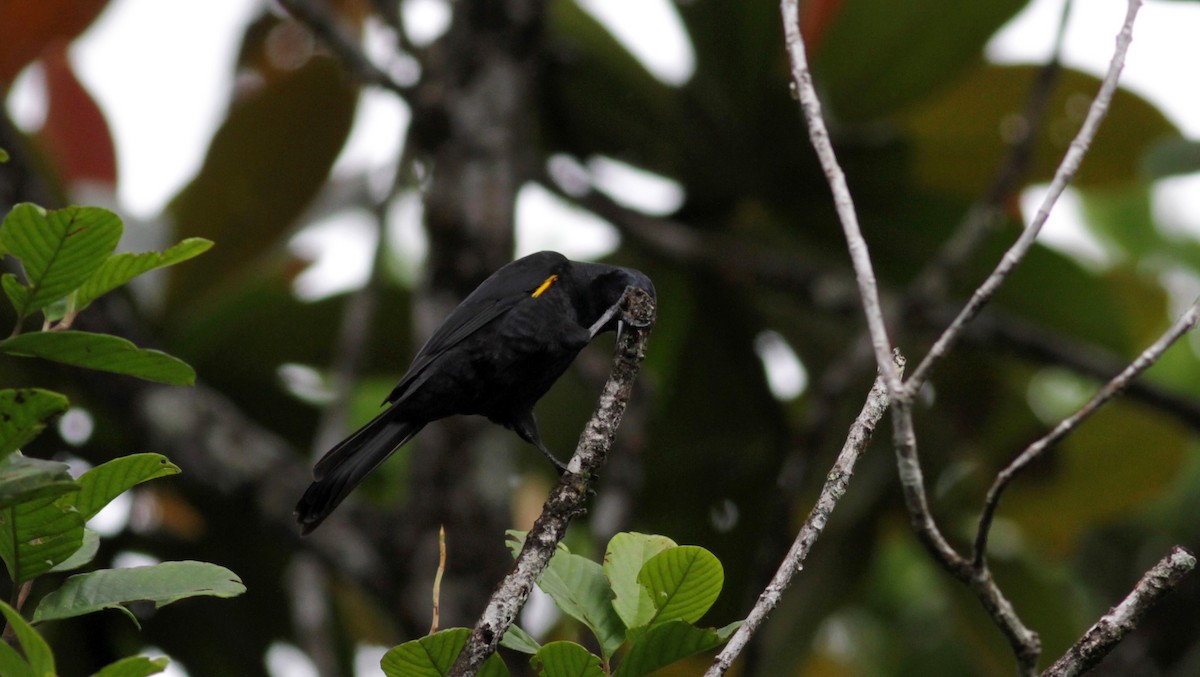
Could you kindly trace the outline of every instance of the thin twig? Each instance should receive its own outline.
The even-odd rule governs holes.
[[[279,4],[295,19],[305,26],[341,60],[342,64],[362,82],[389,90],[406,99],[413,94],[413,88],[400,84],[366,57],[354,40],[341,29],[337,20],[325,5],[313,0],[278,0]]]
[[[1106,114],[1113,98],[1132,37],[1133,24],[1142,0],[1128,0],[1127,14],[1116,40],[1116,47],[1107,73],[1082,125],[1059,166],[1035,217],[1005,254],[995,269],[976,290],[964,308],[937,340],[906,382],[905,389],[910,395],[916,393],[927,379],[930,371],[946,354],[962,334],[964,326],[974,318],[1021,261],[1033,245],[1056,202],[1076,173]]]
[[[979,521],[973,551],[972,564],[977,570],[984,566],[989,531],[1002,494],[1015,476],[1045,452],[1073,431],[1095,411],[1124,390],[1130,382],[1159,360],[1166,350],[1200,322],[1200,300],[1191,306],[1166,332],[1077,411],[1061,421],[1048,433],[1028,446],[1006,467],[998,474],[988,493]]]
[[[853,201],[843,172],[838,162],[823,119],[820,102],[812,82],[799,23],[798,0],[781,0],[781,9],[787,50],[791,68],[791,75],[809,131],[809,135],[832,192],[836,210],[844,232],[871,338],[877,364],[887,385],[890,397],[894,398],[902,395],[903,385],[892,359],[892,345],[888,337],[874,273],[867,245],[859,226]]]
[[[743,623],[705,673],[705,677],[719,677],[726,672],[771,611],[777,606],[783,593],[790,585],[793,577],[799,573],[810,550],[820,536],[830,516],[847,489],[857,460],[865,450],[877,424],[888,407],[887,386],[881,373],[869,393],[861,411],[851,427],[843,448],[827,476],[816,503],[810,512],[785,558],[772,579]],[[894,362],[897,373],[902,373],[904,358],[896,353]]]
[[[449,677],[471,677],[493,653],[527,599],[535,581],[545,569],[572,519],[583,513],[593,477],[603,465],[624,412],[643,358],[649,333],[655,314],[655,301],[643,291],[631,288],[626,290],[621,302],[623,311],[635,327],[623,333],[619,341],[610,376],[604,387],[594,414],[584,429],[568,468],[547,500],[510,572],[497,587],[451,671]]]
[[[432,635],[438,631],[440,620],[440,592],[441,584],[446,565],[446,545],[445,530],[444,525],[439,527],[438,537],[439,549],[439,561],[432,588],[432,615],[431,626],[428,634]]]
[[[1184,548],[1176,545],[1171,551],[1144,575],[1125,599],[1101,618],[1060,658],[1042,673],[1042,677],[1072,677],[1085,673],[1097,664],[1136,627],[1142,615],[1163,597],[1177,586],[1184,576],[1193,570],[1196,565],[1196,557]]]

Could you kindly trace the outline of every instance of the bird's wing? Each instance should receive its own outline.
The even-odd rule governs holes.
[[[568,263],[564,256],[553,252],[540,252],[520,259],[496,271],[456,307],[437,329],[417,354],[408,371],[384,402],[394,402],[422,380],[428,367],[444,353],[510,310],[533,293],[547,286],[552,281],[548,279],[562,264]]]

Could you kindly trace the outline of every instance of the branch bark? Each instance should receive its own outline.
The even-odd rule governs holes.
[[[1168,555],[1163,558],[1143,576],[1125,599],[1101,618],[1060,658],[1042,673],[1042,677],[1072,677],[1085,673],[1095,666],[1133,630],[1146,611],[1178,586],[1183,577],[1196,567],[1196,558],[1190,551],[1176,545]]]
[[[783,593],[791,584],[793,577],[802,570],[805,559],[822,532],[838,502],[847,490],[856,463],[870,441],[876,425],[888,407],[889,400],[883,374],[879,374],[862,409],[852,425],[842,450],[828,474],[816,503],[807,517],[789,551],[772,579],[745,620],[705,673],[705,677],[718,677],[724,675],[772,610],[778,605]],[[893,356],[897,373],[903,370],[904,358],[897,353]]]
[[[585,428],[566,472],[548,498],[509,574],[500,582],[479,619],[466,645],[449,673],[449,677],[469,677],[475,675],[486,659],[496,651],[500,641],[527,600],[534,583],[547,566],[572,519],[584,513],[594,477],[603,466],[631,394],[645,351],[656,308],[654,300],[645,292],[630,288],[621,299],[622,311],[634,326],[620,337],[609,378],[604,388],[595,411]]]

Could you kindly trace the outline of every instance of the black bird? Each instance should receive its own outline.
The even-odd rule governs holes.
[[[479,414],[516,432],[522,439],[536,446],[562,472],[566,467],[552,455],[541,440],[533,414],[534,405],[563,373],[582,349],[598,334],[618,328],[623,320],[617,302],[629,285],[655,295],[650,279],[637,270],[601,264],[570,261],[557,252],[545,251],[526,256],[499,269],[474,290],[446,319],[416,355],[408,371],[384,402],[390,406],[323,456],[314,467],[314,480],[298,503],[295,513],[305,535],[315,529],[370,472],[421,430],[427,423],[455,414]]]

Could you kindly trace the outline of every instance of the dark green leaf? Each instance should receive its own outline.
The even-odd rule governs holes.
[[[39,604],[33,615],[34,622],[62,619],[108,609],[125,610],[124,605],[136,601],[152,601],[157,608],[182,599],[199,596],[210,596],[226,598],[237,596],[245,592],[245,587],[238,576],[226,568],[205,562],[178,561],[133,568],[101,570],[69,577],[60,588],[46,595]]]
[[[8,508],[19,503],[32,501],[48,497],[55,497],[78,490],[79,486],[68,472],[67,464],[26,457],[19,453],[12,453],[0,462],[0,508]]]
[[[616,671],[616,677],[642,677],[670,664],[694,654],[712,649],[723,643],[728,635],[723,636],[714,629],[701,629],[681,620],[673,620],[655,626],[644,632],[635,640]]]
[[[149,271],[173,265],[190,259],[203,253],[212,247],[213,243],[209,240],[202,238],[188,238],[162,252],[124,253],[109,257],[77,290],[75,300],[76,311],[84,309],[98,297]]]
[[[84,527],[82,546],[67,559],[59,563],[50,570],[53,573],[60,573],[72,571],[82,567],[93,561],[99,549],[100,543],[100,536],[95,530]]]
[[[139,348],[127,340],[112,335],[75,331],[51,331],[18,335],[0,342],[0,351],[20,356],[33,356],[77,366],[139,377],[147,380],[176,385],[192,385],[195,380],[195,371],[183,361],[157,350]]]
[[[469,628],[453,628],[440,631],[420,639],[406,642],[393,648],[386,653],[381,661],[383,672],[388,677],[442,677],[447,674],[465,645],[471,633]],[[481,677],[507,677],[509,673],[502,660],[496,654],[487,659],[477,674]]]
[[[688,622],[695,622],[709,609],[720,593],[724,580],[724,573],[720,561],[710,552],[698,546],[681,546],[663,551],[649,560],[638,575],[638,582],[645,587],[657,611],[652,621],[653,625],[678,619]]]
[[[535,654],[542,646],[527,632],[515,624],[509,626],[504,636],[501,640],[500,644],[506,648],[528,654]]]
[[[14,207],[0,227],[0,240],[8,253],[20,259],[26,278],[25,291],[15,300],[7,282],[4,287],[16,305],[18,314],[24,316],[62,298],[85,282],[114,250],[121,236],[122,226],[120,219],[112,212],[96,207],[70,207],[49,212],[33,204],[23,203]]]
[[[130,455],[111,460],[87,471],[77,479],[80,489],[77,495],[69,498],[85,520],[90,519],[120,494],[145,481],[179,473],[180,469],[162,455],[150,453]]]
[[[45,427],[47,419],[66,410],[68,402],[65,396],[54,392],[38,389],[0,389],[0,460],[20,448],[39,434]]]
[[[165,657],[153,659],[142,656],[134,656],[119,660],[107,666],[92,676],[95,677],[145,677],[163,672],[169,663],[169,659]]]
[[[577,643],[566,641],[556,641],[544,645],[530,661],[543,677],[605,677],[600,658],[592,654]]]
[[[27,458],[17,452],[0,462],[0,489],[3,493],[3,507],[0,511],[0,556],[5,562],[11,579],[18,585],[42,575],[73,556],[84,544],[84,520],[72,506],[59,504],[57,500],[62,494],[77,490],[79,485],[70,478],[66,464]]]

